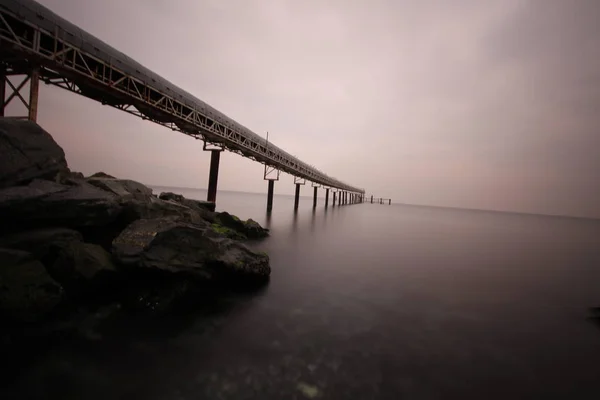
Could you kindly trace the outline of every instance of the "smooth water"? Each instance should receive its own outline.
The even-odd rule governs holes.
[[[163,321],[162,326],[146,326],[85,343],[66,343],[40,356],[14,385],[20,398],[101,399],[439,399],[456,398],[499,399],[561,398],[600,399],[600,327],[589,319],[589,307],[600,306],[600,221],[592,220],[412,206],[363,204],[323,209],[323,198],[313,213],[311,198],[301,198],[299,213],[293,214],[293,196],[275,196],[272,216],[266,217],[264,195],[219,191],[218,208],[245,218],[252,218],[271,229],[271,236],[256,246],[271,256],[272,278],[266,290],[246,298],[233,298],[209,311],[181,320]],[[169,189],[191,198],[205,199],[205,191]]]

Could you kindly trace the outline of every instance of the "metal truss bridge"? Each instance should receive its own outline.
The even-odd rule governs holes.
[[[219,152],[225,149],[265,164],[265,179],[270,180],[269,191],[272,192],[272,179],[268,175],[268,171],[284,171],[296,177],[333,190],[347,192],[364,199],[365,190],[347,184],[329,176],[286,152],[182,89],[173,84],[75,25],[67,21],[33,0],[0,0],[0,100],[0,115],[4,115],[4,107],[12,100],[20,100],[28,107],[30,119],[36,121],[39,80],[60,87],[204,141],[204,150],[212,150],[211,169],[209,180],[213,179],[212,166],[216,165],[214,176],[214,191],[216,196],[216,180],[218,172]],[[17,86],[6,77],[13,75],[24,75],[25,79]],[[21,95],[20,91],[28,81],[30,85],[29,101]],[[12,93],[6,93],[7,88],[12,89]]]

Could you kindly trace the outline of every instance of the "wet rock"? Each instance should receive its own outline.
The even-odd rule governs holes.
[[[2,188],[29,183],[32,179],[55,179],[60,172],[69,171],[63,149],[55,142],[51,135],[34,122],[26,120],[1,117],[0,122],[0,162],[0,188]]]
[[[40,227],[61,226],[73,228],[89,226],[104,226],[114,221],[122,210],[117,197],[113,194],[83,182],[74,186],[70,186],[43,180],[35,180],[26,186],[13,187],[0,190],[0,219],[3,223],[0,230],[9,231],[29,229]]]
[[[71,242],[79,242],[83,241],[83,236],[79,232],[72,229],[64,228],[44,228],[17,233],[0,237],[0,247],[21,250],[30,252],[35,258],[43,262],[50,255],[52,246],[63,246]]]
[[[212,223],[211,225],[211,229],[216,233],[224,237],[225,237],[236,240],[246,240],[247,238],[248,237],[243,234],[235,230],[219,224],[217,223]]]
[[[67,243],[55,244],[51,251],[55,252],[55,256],[53,262],[49,263],[46,267],[51,276],[64,287],[65,290],[70,297],[80,297],[93,296],[97,294],[99,290],[107,290],[117,282],[119,277],[118,271],[112,261],[111,256],[108,252],[98,245],[82,242],[72,241]]]
[[[245,229],[245,225],[243,221],[240,220],[237,216],[229,214],[228,212],[221,212],[217,214],[216,219],[219,224],[226,227],[244,234]]]
[[[264,228],[258,223],[252,219],[248,219],[244,224],[245,226],[244,228],[246,236],[250,239],[256,239],[263,238],[269,236],[269,229]]]
[[[98,172],[93,174],[88,178],[101,178],[116,179],[115,177],[110,175],[103,172]]]
[[[13,319],[26,322],[36,321],[48,316],[62,302],[64,293],[61,287],[48,273],[40,261],[36,260],[30,253],[18,250],[0,248],[0,312]]]
[[[113,193],[123,201],[135,200],[142,201],[149,201],[152,196],[152,189],[151,189],[140,183],[132,180],[109,178],[92,177],[87,179],[88,183],[103,190]]]
[[[254,252],[242,244],[215,234],[209,227],[187,223],[177,218],[166,217],[154,219],[139,220],[131,224],[114,240],[112,254],[118,262],[126,266],[163,271],[205,280],[233,281],[239,278],[248,278],[248,283],[267,279],[270,273],[269,259],[267,255]]]
[[[215,203],[213,202],[203,201],[190,199],[186,199],[183,195],[177,194],[170,192],[163,192],[159,194],[159,199],[173,201],[184,205],[192,209],[197,210],[204,210],[212,212],[216,211],[215,210]]]
[[[229,237],[235,239],[246,239],[244,238],[254,239],[263,238],[269,235],[269,230],[261,227],[257,222],[251,219],[244,222],[237,217],[226,212],[219,212],[216,216],[215,230],[219,231]]]

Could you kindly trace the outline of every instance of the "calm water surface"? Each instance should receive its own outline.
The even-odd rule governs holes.
[[[255,246],[271,256],[272,278],[266,289],[245,299],[232,298],[213,311],[182,320],[162,321],[160,326],[125,328],[124,333],[77,345],[66,343],[43,355],[15,384],[21,398],[128,399],[433,399],[463,398],[494,399],[570,398],[600,399],[600,328],[588,319],[590,307],[600,306],[600,221],[412,206],[362,204],[324,209],[322,200],[314,213],[311,198],[302,198],[299,213],[293,215],[293,197],[275,196],[272,217],[265,216],[266,196],[219,191],[218,208],[256,221],[271,228],[272,236]],[[170,189],[191,198],[205,199],[205,191]]]

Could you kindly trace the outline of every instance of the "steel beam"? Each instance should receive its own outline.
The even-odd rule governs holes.
[[[216,203],[217,186],[218,178],[219,167],[220,157],[221,150],[211,150],[211,156],[209,176],[209,180],[207,196],[207,201],[211,202]]]

